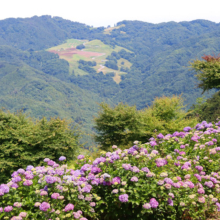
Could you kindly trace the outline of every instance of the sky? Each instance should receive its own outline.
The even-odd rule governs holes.
[[[203,19],[212,21],[218,23],[220,22],[220,0],[0,0],[0,20],[8,18],[22,18],[45,15],[58,16],[68,20],[75,21],[95,27],[103,26],[107,27],[108,25],[113,26],[118,22],[124,20],[137,20],[152,23],[157,23],[173,21],[179,22],[182,21],[189,21],[197,19]]]

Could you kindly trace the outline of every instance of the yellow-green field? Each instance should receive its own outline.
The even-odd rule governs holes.
[[[85,40],[69,39],[63,44],[47,49],[47,51],[58,54],[60,58],[60,59],[64,59],[68,61],[69,63],[69,73],[72,74],[74,69],[74,74],[77,75],[84,75],[88,74],[88,73],[78,68],[78,61],[81,59],[87,61],[96,61],[97,65],[93,68],[98,72],[103,72],[103,74],[106,74],[110,72],[114,72],[115,76],[113,78],[116,83],[120,83],[122,74],[127,74],[124,72],[118,71],[108,68],[104,66],[106,59],[106,57],[110,55],[113,51],[118,52],[123,49],[129,52],[132,52],[120,46],[118,46],[112,47],[103,43],[102,41],[98,40],[93,40],[91,41]],[[118,61],[118,66],[120,70],[121,66],[130,68],[132,64],[128,61],[122,58]],[[81,44],[84,44],[85,48],[81,50],[76,49],[76,45],[77,46]],[[124,62],[124,65],[121,64],[121,62]]]
[[[66,40],[66,43],[53,47],[52,47],[48,49],[47,50],[47,51],[54,50],[59,50],[64,49],[64,50],[68,48],[75,47],[88,41],[89,40],[81,40],[73,39],[70,39]]]

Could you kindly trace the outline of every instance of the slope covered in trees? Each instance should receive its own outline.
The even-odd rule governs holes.
[[[95,28],[76,22],[72,22],[58,17],[44,16],[21,19],[8,19],[0,21],[0,67],[1,85],[0,100],[1,106],[14,111],[22,108],[33,116],[40,117],[44,115],[47,117],[56,116],[71,118],[77,123],[84,122],[91,132],[92,116],[96,114],[98,107],[96,103],[103,101],[113,105],[122,102],[137,106],[138,109],[142,109],[151,104],[155,97],[178,95],[181,94],[189,108],[201,94],[202,90],[196,88],[196,79],[189,68],[189,61],[207,54],[218,54],[220,50],[220,28],[219,24],[203,20],[197,20],[189,22],[172,22],[157,24],[153,24],[137,21],[125,21],[119,22],[117,27],[109,31],[103,27]],[[97,73],[89,70],[86,75],[76,75],[66,60],[60,59],[58,55],[46,52],[46,49],[65,43],[69,39],[79,39],[91,42],[96,39],[113,49],[120,45],[125,49],[109,55],[105,65],[115,64],[121,69],[125,64],[124,73],[119,84],[112,81],[113,73],[109,74]],[[209,98],[215,91],[203,94]],[[127,70],[125,61],[132,64]],[[126,49],[133,52],[127,54]],[[88,70],[84,64],[82,68]]]
[[[86,133],[91,133],[92,125],[92,120],[98,109],[97,103],[105,100],[101,98],[96,94],[83,90],[77,86],[61,80],[56,77],[57,75],[51,75],[51,68],[56,70],[60,78],[64,78],[65,74],[68,74],[68,63],[64,60],[60,60],[54,55],[48,52],[36,53],[34,52],[30,53],[26,51],[25,52],[6,46],[0,46],[0,65],[1,69],[0,74],[0,106],[15,112],[22,109],[26,113],[33,117],[40,118],[44,116],[48,118],[56,116],[58,117],[71,119],[80,125]],[[45,71],[46,68],[49,72]],[[86,141],[89,138],[85,138]],[[52,65],[53,63],[57,65]]]

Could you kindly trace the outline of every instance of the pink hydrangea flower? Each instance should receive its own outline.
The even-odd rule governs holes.
[[[155,198],[151,198],[150,200],[150,204],[152,208],[157,208],[159,204]]]
[[[65,212],[70,211],[74,209],[74,205],[73,204],[70,204],[66,205],[64,210]]]
[[[143,208],[148,209],[152,208],[151,207],[150,203],[145,203],[143,206]]]
[[[50,208],[50,204],[46,202],[42,202],[44,203],[41,203],[40,207],[39,207],[41,211],[47,212],[46,211]]]
[[[12,206],[8,206],[4,208],[4,212],[9,212],[13,210],[13,207]]]
[[[25,212],[21,212],[19,215],[20,217],[25,218],[27,215],[27,213]]]
[[[51,196],[51,198],[56,199],[61,195],[58,193],[53,193]]]

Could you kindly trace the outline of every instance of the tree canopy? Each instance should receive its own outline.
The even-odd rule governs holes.
[[[192,118],[188,117],[189,113],[185,113],[183,109],[184,107],[183,103],[183,99],[179,96],[174,96],[172,97],[166,97],[156,98],[153,102],[152,106],[146,108],[142,110],[137,110],[135,106],[130,106],[126,104],[120,103],[114,107],[112,107],[105,103],[100,103],[101,110],[98,115],[95,119],[95,124],[94,128],[96,129],[97,133],[95,136],[95,141],[99,143],[102,149],[106,149],[112,145],[115,144],[119,146],[125,146],[131,144],[135,139],[144,143],[152,136],[159,133],[172,133],[176,131],[181,131],[186,125],[193,126],[197,123],[196,118]]]
[[[79,134],[76,129],[70,129],[70,124],[67,120],[62,120],[59,118],[52,118],[48,121],[45,117],[40,120],[34,120],[25,116],[22,112],[15,113],[5,112],[2,109],[0,112],[0,146],[1,144],[0,153],[0,181],[6,180],[10,175],[13,171],[19,168],[26,168],[27,165],[39,165],[44,158],[48,158],[56,160],[61,156],[65,154],[66,158],[73,159],[76,151],[79,146]]]
[[[203,93],[207,90],[209,90],[215,88],[220,88],[220,56],[215,56],[207,55],[202,57],[203,60],[195,60],[191,63],[191,67],[197,72],[196,78],[201,82],[198,85],[199,88],[203,89]]]

